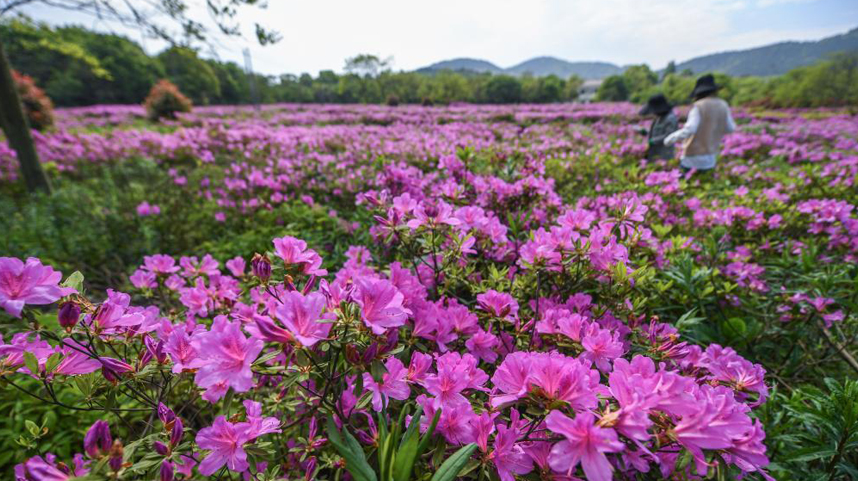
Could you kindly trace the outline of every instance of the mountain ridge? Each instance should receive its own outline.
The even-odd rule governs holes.
[[[700,56],[676,63],[677,71],[689,69],[695,74],[707,72],[720,72],[735,76],[770,76],[783,74],[792,69],[817,62],[836,52],[858,50],[858,28],[853,28],[847,32],[814,41],[785,41],[752,48],[719,52]],[[597,61],[570,61],[551,56],[536,56],[505,69],[487,60],[464,57],[444,60],[416,70],[417,72],[431,74],[443,70],[450,70],[463,72],[520,75],[529,73],[535,76],[557,75],[563,79],[575,74],[585,79],[600,79],[608,76],[622,73],[626,67],[607,62]]]

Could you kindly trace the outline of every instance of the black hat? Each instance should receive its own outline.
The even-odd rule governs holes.
[[[710,74],[706,74],[697,79],[695,87],[691,94],[691,98],[697,98],[716,91],[722,87],[715,84],[714,76]]]
[[[644,115],[653,114],[658,115],[662,115],[670,112],[673,107],[667,100],[663,94],[656,94],[649,98],[646,105],[640,110],[639,114]]]

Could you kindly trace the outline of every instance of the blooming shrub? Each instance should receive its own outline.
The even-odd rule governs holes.
[[[544,271],[553,282],[578,274],[598,295],[566,292],[561,283],[533,284],[540,260],[529,261],[517,277],[492,271],[480,258],[467,259],[464,236],[484,236],[466,222],[476,214],[419,201],[410,210],[400,195],[387,208],[401,220],[378,235],[399,237],[396,245],[435,250],[434,257],[411,256],[423,269],[375,263],[368,252],[355,249],[346,265],[325,281],[320,255],[297,238],[275,238],[272,253],[255,257],[248,272],[246,259],[233,259],[225,273],[214,259],[148,256],[132,280],[153,305],[134,307],[128,294],[112,291],[100,305],[81,295],[79,281],[72,277],[61,288],[59,275],[33,258],[26,263],[6,257],[0,262],[4,308],[18,318],[24,306],[59,301],[59,329],[40,329],[34,312],[23,311],[34,329],[20,333],[1,348],[6,371],[45,380],[46,386],[85,382],[91,402],[108,393],[126,399],[126,405],[162,416],[163,428],[125,445],[110,438],[110,426],[98,420],[84,440],[85,457],[78,457],[79,471],[130,478],[142,475],[171,479],[178,467],[208,477],[224,469],[239,473],[266,472],[287,476],[330,476],[343,466],[328,442],[307,440],[327,417],[362,441],[367,451],[378,442],[377,422],[392,423],[410,406],[424,411],[422,430],[435,418],[437,438],[434,460],[457,446],[475,444],[479,464],[506,480],[534,471],[560,477],[582,472],[590,479],[612,480],[612,473],[660,471],[666,477],[677,469],[691,476],[717,471],[761,472],[768,463],[762,428],[749,414],[768,397],[763,369],[714,344],[705,349],[681,341],[672,326],[640,317],[620,297],[606,295],[604,285],[628,290],[635,280],[601,262],[603,255],[622,260],[635,250],[641,220],[634,203],[621,209],[621,217],[596,224],[557,225],[556,238],[589,237],[590,254],[557,253],[559,270]],[[37,479],[42,470],[69,470],[47,458],[33,458],[17,468],[21,480]],[[205,404],[212,403],[217,417],[174,413],[183,405],[206,411]],[[241,399],[246,411],[229,418],[231,406]],[[430,472],[435,460],[416,467]],[[513,294],[485,288],[505,286]],[[588,217],[574,212],[560,219]],[[622,238],[611,234],[621,224]],[[470,246],[482,249],[488,238]]]
[[[37,87],[32,77],[20,74],[13,70],[12,75],[13,80],[17,87],[18,93],[23,106],[24,112],[32,129],[43,131],[54,125],[54,107],[52,102],[42,89]]]
[[[104,206],[129,228],[110,247],[118,252],[139,235],[153,244],[130,250],[134,265],[75,262],[59,254],[25,261],[26,253],[0,262],[0,293],[6,326],[0,357],[9,396],[31,396],[60,413],[83,408],[65,446],[45,420],[17,428],[27,452],[14,455],[19,479],[86,477],[129,479],[427,479],[438,473],[470,479],[848,479],[852,464],[849,386],[820,380],[848,378],[855,326],[855,218],[856,124],[838,113],[811,121],[794,112],[774,120],[737,112],[742,129],[728,138],[718,171],[708,178],[684,174],[666,162],[643,163],[628,105],[447,107],[275,106],[248,120],[240,107],[201,108],[164,131],[121,130],[39,137],[40,146],[76,184],[127,177],[133,181],[105,197],[128,195],[128,203]],[[87,283],[76,273],[61,282],[55,259],[74,269],[128,273],[127,281]],[[164,180],[155,189],[123,173],[143,156]],[[62,121],[101,129],[108,115],[73,112]],[[818,407],[825,423],[800,417]],[[117,123],[140,113],[117,108]],[[61,232],[75,237],[91,226]]]
[[[192,104],[190,100],[179,91],[178,87],[166,79],[162,79],[153,86],[143,104],[149,119],[155,121],[163,118],[170,119],[175,119],[177,113],[186,113],[191,111]]]

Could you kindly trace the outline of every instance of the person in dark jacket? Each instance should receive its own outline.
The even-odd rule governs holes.
[[[678,120],[676,116],[673,112],[673,107],[667,100],[663,94],[657,94],[650,97],[647,103],[640,111],[640,115],[644,116],[653,115],[655,116],[648,133],[648,148],[646,156],[647,160],[664,159],[672,159],[674,156],[674,146],[663,143],[665,139],[678,128]]]

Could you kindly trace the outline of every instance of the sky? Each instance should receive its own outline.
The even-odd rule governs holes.
[[[364,52],[392,59],[394,70],[413,70],[441,60],[464,57],[488,60],[501,67],[509,67],[536,56],[552,56],[571,61],[604,61],[621,65],[645,63],[658,70],[672,60],[680,61],[711,53],[754,47],[786,40],[816,40],[858,27],[858,0],[439,0],[419,2],[408,0],[269,0],[268,8],[244,7],[237,18],[245,35],[238,38],[217,37],[214,46],[202,47],[201,55],[243,63],[242,49],[250,48],[254,70],[269,75],[311,73],[326,69],[342,71],[345,59]],[[98,30],[124,34],[142,44],[152,54],[165,47],[165,43],[144,37],[140,31],[85,15],[71,13],[35,3],[22,11],[34,19],[56,25],[75,23]],[[278,31],[283,39],[273,46],[259,46],[253,34],[254,22]],[[200,19],[207,19],[202,0],[187,0]]]

